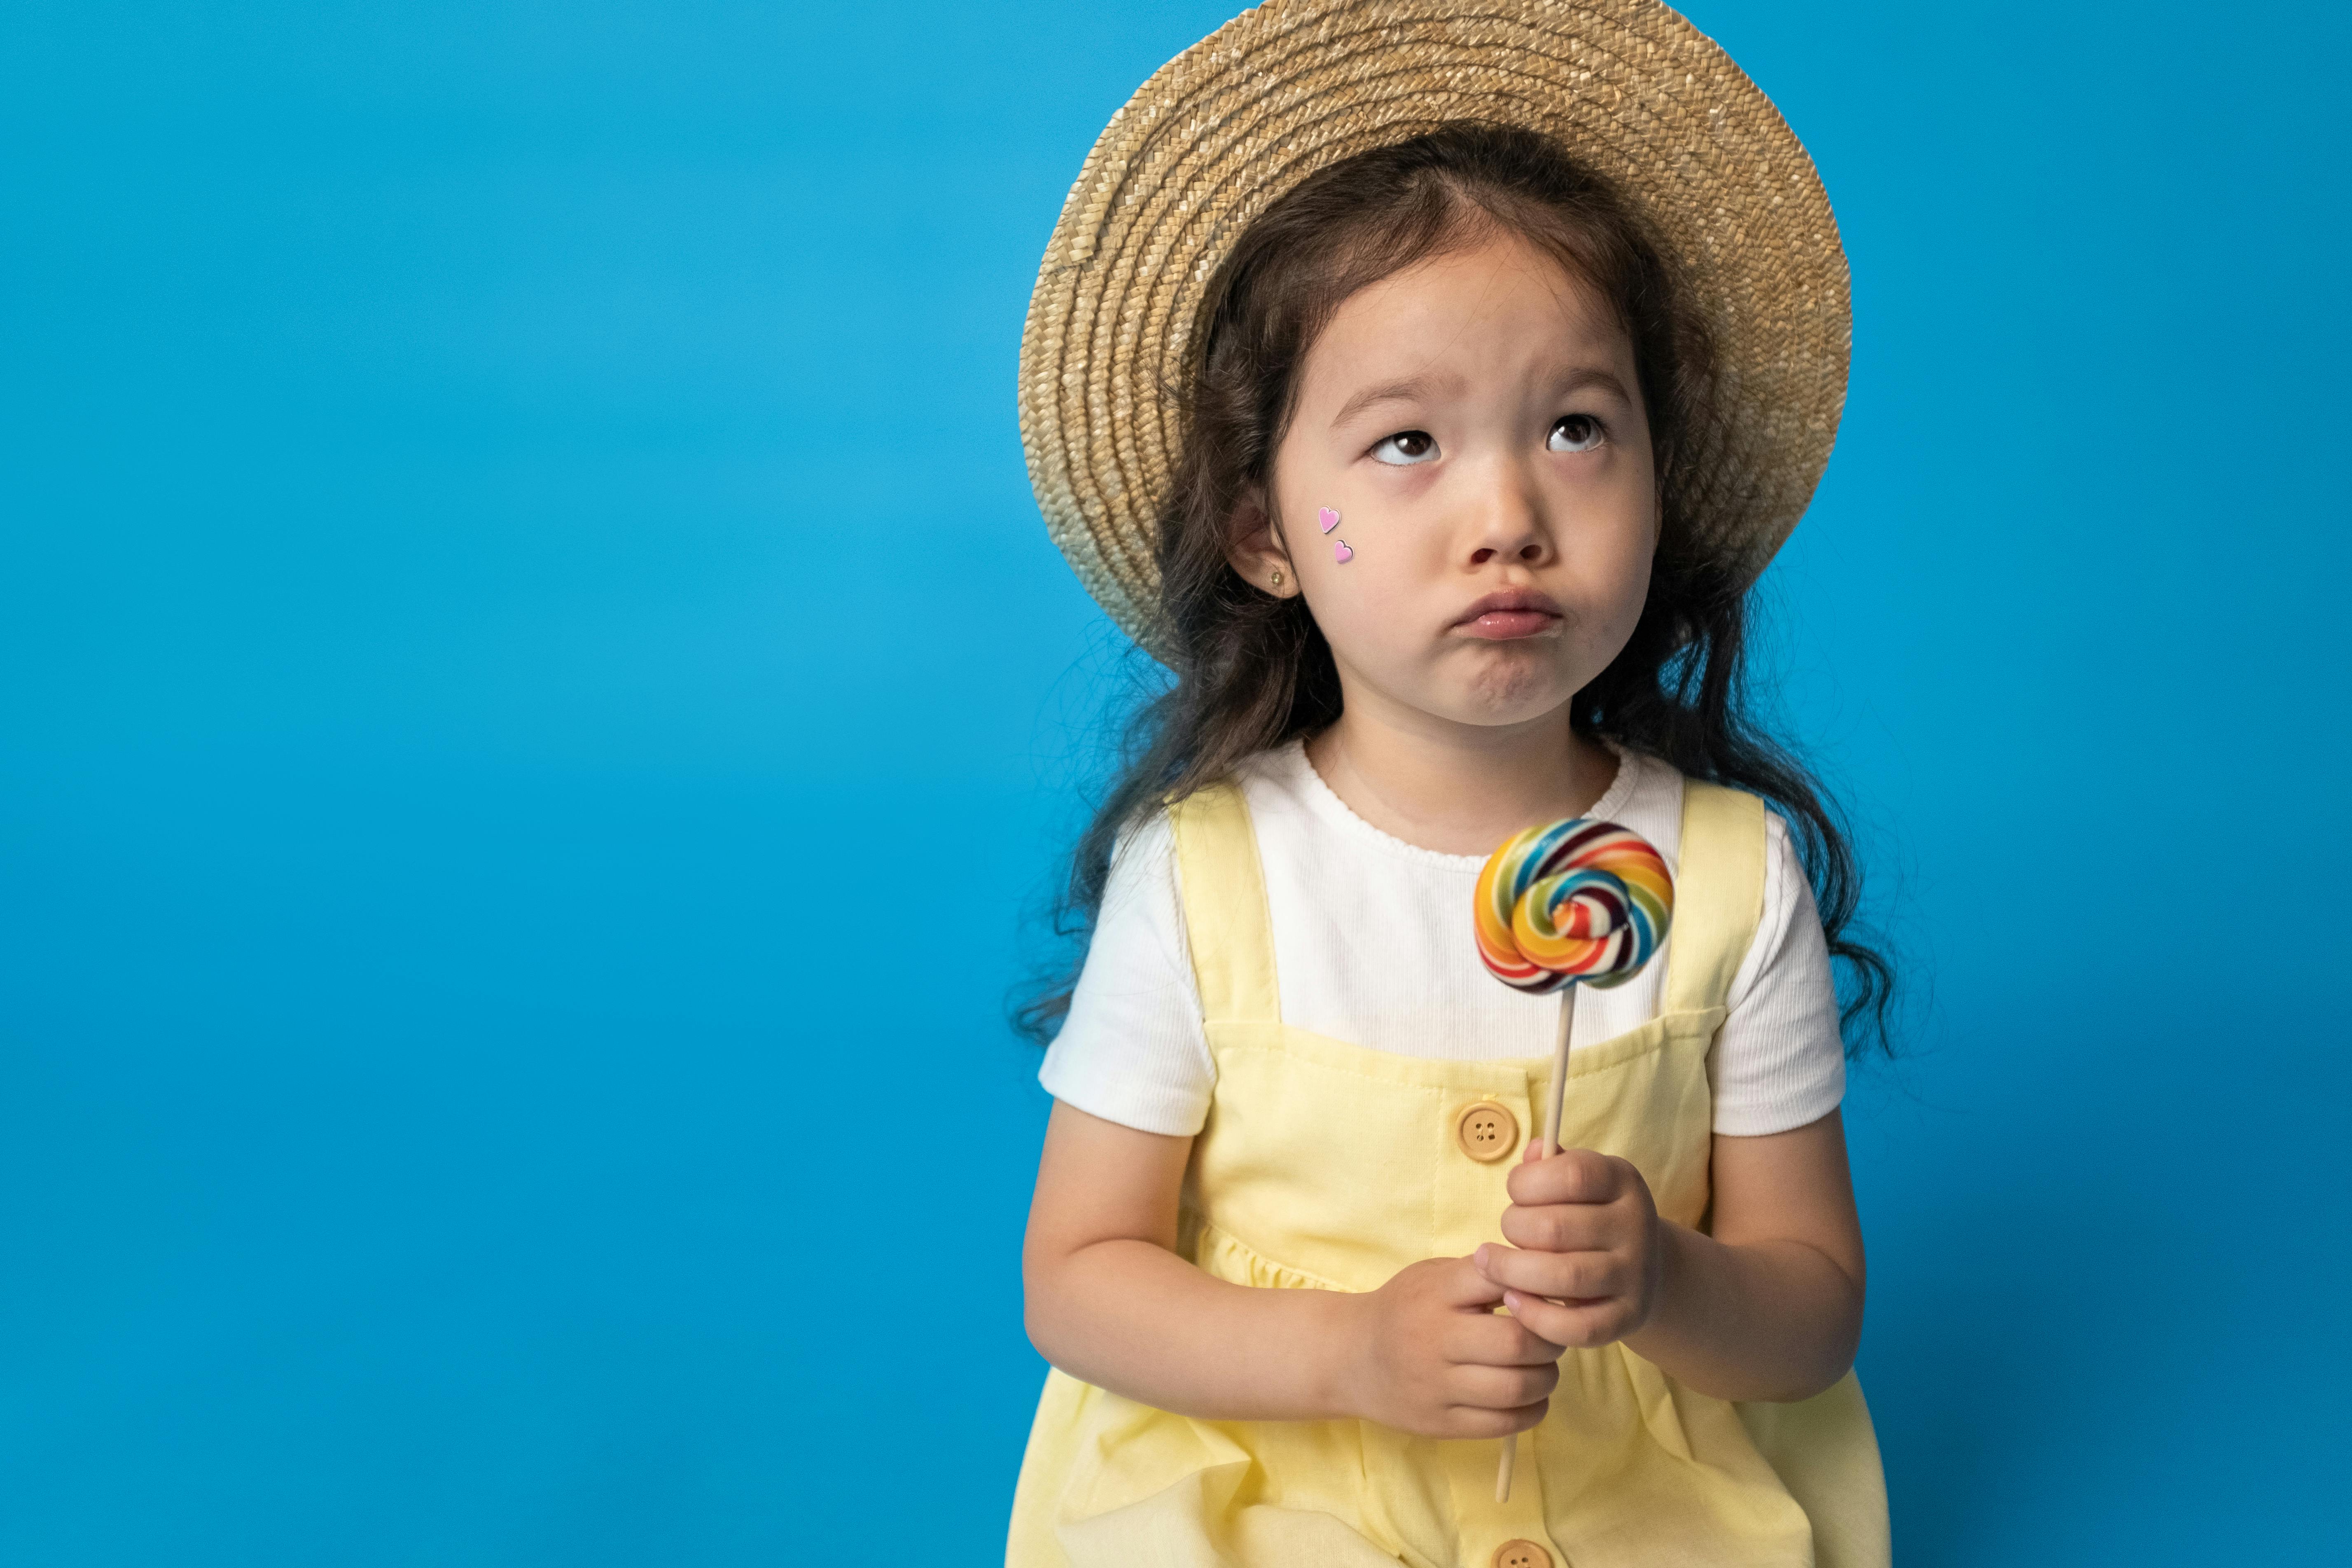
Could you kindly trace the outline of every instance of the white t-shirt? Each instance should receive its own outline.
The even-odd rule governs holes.
[[[1486,1060],[1549,1056],[1557,1042],[1559,996],[1525,994],[1486,973],[1470,933],[1470,910],[1483,857],[1447,855],[1409,845],[1369,825],[1331,793],[1296,742],[1248,760],[1237,770],[1264,868],[1283,1022],[1371,1049],[1433,1058]],[[1041,1068],[1041,1082],[1055,1098],[1103,1119],[1157,1134],[1192,1135],[1202,1128],[1216,1078],[1187,944],[1171,826],[1162,812],[1146,819],[1121,840],[1070,1010]],[[1762,920],[1733,982],[1716,1048],[1714,1131],[1756,1136],[1801,1127],[1835,1110],[1843,1096],[1844,1063],[1825,940],[1806,879],[1780,817],[1769,812]],[[1684,779],[1674,767],[1622,750],[1615,782],[1586,815],[1615,822],[1647,838],[1677,868]],[[1656,1016],[1666,964],[1654,962],[1622,986],[1579,992],[1570,1050],[1614,1038]]]

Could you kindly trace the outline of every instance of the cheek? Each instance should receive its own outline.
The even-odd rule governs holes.
[[[1395,641],[1398,629],[1427,616],[1418,598],[1430,574],[1430,563],[1421,559],[1417,541],[1392,521],[1385,529],[1377,521],[1354,521],[1343,512],[1340,522],[1328,535],[1311,531],[1303,548],[1294,540],[1292,553],[1299,562],[1300,579],[1326,637],[1341,647]]]
[[[1619,518],[1612,525],[1592,531],[1584,540],[1579,586],[1594,624],[1618,636],[1629,635],[1645,602],[1656,546],[1654,514],[1645,489],[1640,496],[1629,496]]]
[[[1612,617],[1612,627],[1621,638],[1630,636],[1645,604],[1654,559],[1654,544],[1645,539],[1633,548],[1612,584],[1611,597],[1614,613]]]

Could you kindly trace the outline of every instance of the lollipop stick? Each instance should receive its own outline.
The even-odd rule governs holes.
[[[1564,1087],[1578,987],[1572,984],[1563,988],[1559,1026],[1552,1068],[1545,1133],[1538,1151],[1539,1157],[1548,1157],[1559,1152],[1559,1135],[1564,1099]],[[1498,1468],[1496,1497],[1498,1502],[1507,1501],[1515,1477],[1517,1435],[1512,1433],[1505,1437]]]
[[[1563,1107],[1564,1092],[1578,986],[1572,984],[1563,988],[1559,1033],[1552,1068],[1545,1136],[1539,1152],[1541,1156],[1548,1157],[1559,1152],[1559,1134]]]

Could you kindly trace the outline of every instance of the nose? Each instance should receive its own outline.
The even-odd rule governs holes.
[[[1481,479],[1468,542],[1468,563],[1476,567],[1498,562],[1533,568],[1548,563],[1555,547],[1529,478],[1514,462],[1499,461]]]

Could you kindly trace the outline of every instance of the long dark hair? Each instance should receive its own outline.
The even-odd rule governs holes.
[[[1654,441],[1662,527],[1644,609],[1625,648],[1571,703],[1571,725],[1663,760],[1692,777],[1747,789],[1765,798],[1790,825],[1841,976],[1848,1053],[1885,1042],[1893,966],[1855,928],[1861,870],[1838,810],[1798,759],[1754,719],[1743,679],[1748,613],[1744,566],[1706,544],[1693,500],[1694,451],[1706,437],[1713,354],[1703,320],[1642,216],[1602,179],[1532,131],[1459,121],[1328,166],[1282,197],[1247,228],[1206,292],[1190,385],[1171,389],[1188,416],[1182,452],[1159,521],[1157,553],[1171,683],[1128,721],[1119,771],[1077,844],[1055,923],[1065,936],[1085,937],[1099,909],[1118,834],[1140,815],[1224,776],[1240,759],[1321,730],[1339,716],[1342,692],[1329,648],[1301,597],[1275,598],[1244,583],[1225,554],[1235,506],[1253,489],[1271,502],[1273,458],[1293,409],[1305,355],[1338,305],[1361,288],[1487,231],[1507,230],[1547,250],[1612,307],[1631,338]],[[1076,971],[1061,972],[1016,1010],[1016,1026],[1043,1043],[1067,1012]]]

